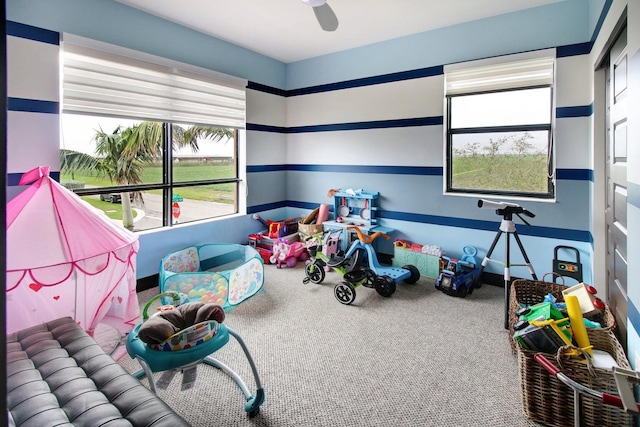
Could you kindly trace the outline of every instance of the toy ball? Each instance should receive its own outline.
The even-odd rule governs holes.
[[[191,290],[190,290],[188,294],[189,298],[196,298],[198,295],[198,291],[197,291],[193,289]]]

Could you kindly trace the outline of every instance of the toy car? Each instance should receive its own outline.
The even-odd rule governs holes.
[[[465,255],[460,259],[451,258],[443,255],[442,258],[445,262],[445,267],[441,271],[434,286],[438,289],[449,295],[456,296],[464,298],[468,294],[473,292],[475,280],[479,272],[479,266],[475,258],[478,250],[472,246],[465,246],[464,251]]]

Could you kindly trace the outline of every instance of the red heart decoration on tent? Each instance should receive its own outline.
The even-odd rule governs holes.
[[[34,283],[31,283],[29,286],[29,288],[36,292],[38,292],[42,287],[42,285]]]
[[[118,298],[118,302],[121,303],[122,303],[122,299],[123,301],[122,297],[119,296]]]
[[[53,298],[54,300],[58,300],[60,298],[59,294],[58,296],[54,296]]]

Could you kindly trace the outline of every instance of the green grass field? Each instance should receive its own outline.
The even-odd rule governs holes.
[[[453,163],[452,186],[457,189],[483,190],[548,193],[547,164],[547,159],[545,155],[513,156],[506,156],[496,156],[492,158],[488,156],[481,156],[455,157]]]
[[[94,196],[83,196],[82,199],[98,209],[104,211],[107,216],[111,219],[116,220],[122,220],[122,205],[118,203],[113,203],[102,201]],[[135,209],[133,212],[133,216],[135,219],[136,215]]]
[[[235,165],[218,164],[214,165],[210,164],[176,163],[173,170],[174,182],[181,182],[201,180],[231,178],[235,177]],[[235,195],[235,183],[178,188],[174,191],[184,198],[188,199],[226,203],[234,203]],[[81,171],[74,174],[74,180],[84,182],[86,187],[106,187],[116,185],[105,176],[98,176],[95,172]],[[144,184],[162,183],[162,166],[151,165],[144,168],[143,179]],[[72,179],[70,174],[61,174],[61,181]],[[150,190],[149,193],[156,194],[161,194],[162,190]]]

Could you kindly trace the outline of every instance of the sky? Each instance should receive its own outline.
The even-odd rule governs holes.
[[[139,121],[127,119],[77,115],[75,114],[62,114],[61,135],[61,149],[71,150],[80,152],[91,155],[95,155],[95,144],[92,140],[97,130],[101,129],[107,133],[111,133],[120,125],[129,127]],[[199,149],[198,155],[209,156],[233,156],[234,150],[234,146],[231,142],[225,143],[224,141],[214,142],[205,139],[198,141]],[[176,151],[178,155],[192,155],[194,154],[190,148],[183,148]]]

